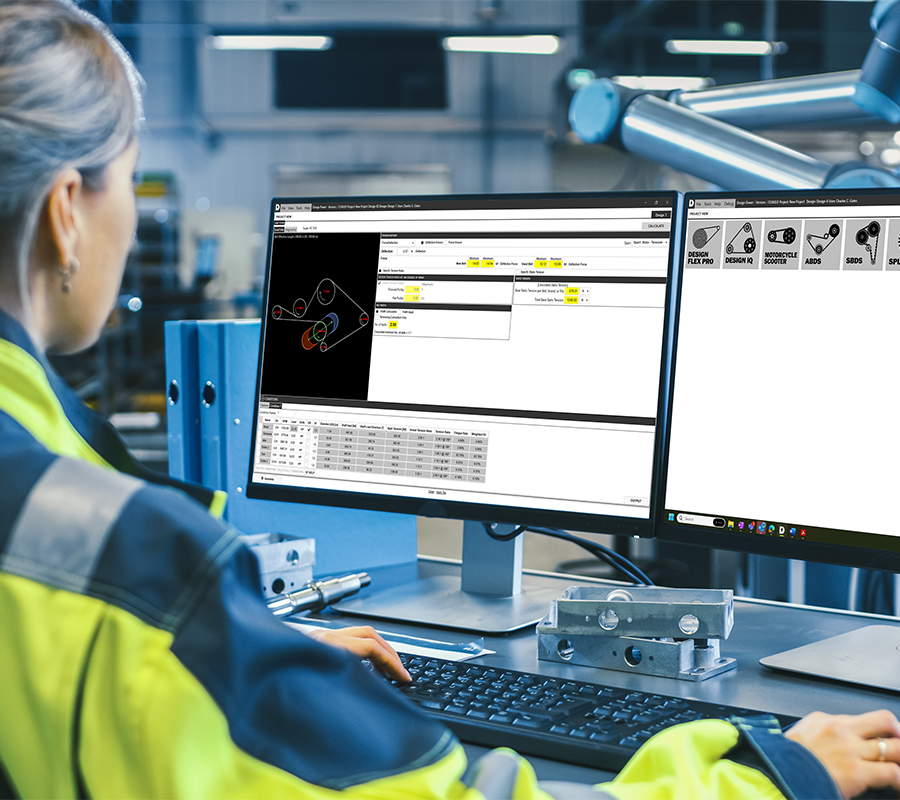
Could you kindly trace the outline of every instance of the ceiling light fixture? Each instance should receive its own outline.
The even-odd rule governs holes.
[[[784,54],[787,50],[787,44],[783,42],[773,42],[753,40],[677,40],[673,39],[666,42],[665,46],[667,51],[674,54],[735,55],[760,56]]]
[[[560,49],[562,43],[558,37],[553,35],[526,35],[522,36],[451,36],[444,38],[442,43],[445,50],[455,52],[470,52],[491,53],[547,55],[555,53]]]
[[[709,78],[680,76],[652,76],[618,75],[611,78],[612,82],[630,89],[653,91],[696,90],[709,87],[712,82]]]
[[[211,49],[224,50],[310,50],[317,51],[328,50],[332,45],[332,37],[324,36],[298,35],[215,35],[206,37],[206,46]]]

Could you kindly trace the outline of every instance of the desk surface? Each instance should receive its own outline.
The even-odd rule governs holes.
[[[885,708],[900,716],[900,694],[771,670],[760,665],[759,658],[872,624],[889,625],[900,628],[900,621],[879,616],[735,598],[734,609],[734,626],[731,636],[721,644],[722,655],[738,659],[737,669],[701,682],[656,677],[538,660],[534,628],[498,636],[485,636],[485,646],[497,653],[477,658],[475,662],[555,677],[567,678],[656,693],[798,716],[817,710],[833,713],[853,714]],[[529,757],[542,779],[596,782],[610,779],[610,773],[548,762]],[[471,640],[472,634],[447,629],[441,630],[378,620],[374,626],[382,630],[461,642]],[[442,562],[422,562],[418,571],[424,576],[458,570],[458,566]],[[603,582],[574,576],[558,576],[560,591],[571,585]],[[471,756],[484,752],[482,748],[466,746]]]

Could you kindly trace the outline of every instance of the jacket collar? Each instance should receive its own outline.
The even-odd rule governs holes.
[[[0,337],[26,352],[40,364],[46,374],[50,386],[60,403],[66,417],[77,432],[97,454],[118,471],[134,476],[155,484],[172,486],[186,492],[208,508],[212,505],[215,493],[203,487],[174,480],[135,461],[117,430],[104,418],[90,409],[62,379],[47,359],[46,355],[40,352],[20,322],[0,309]]]

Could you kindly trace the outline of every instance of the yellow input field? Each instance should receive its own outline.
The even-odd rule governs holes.
[[[476,268],[481,266],[481,260],[479,259],[468,259],[467,264],[468,267],[476,267]]]
[[[562,259],[551,259],[549,263],[550,268],[562,268],[563,264]]]
[[[564,299],[564,304],[578,304],[579,300],[578,296],[573,297],[567,296]]]
[[[391,328],[397,328],[398,326],[398,321],[394,320],[395,321],[389,321],[389,323],[388,327]]]
[[[481,264],[482,268],[490,268],[494,267],[494,259],[492,258],[490,259],[482,259]]]
[[[404,298],[404,302],[416,302],[420,301],[420,294],[406,294]]]
[[[548,261],[545,259],[539,259],[534,261],[534,268],[538,269],[548,268]]]
[[[408,293],[418,293],[422,290],[420,286],[414,286],[410,285],[405,287],[405,292]]]
[[[580,291],[579,287],[565,287],[565,295],[579,295]]]

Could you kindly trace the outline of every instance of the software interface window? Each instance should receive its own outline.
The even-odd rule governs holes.
[[[253,482],[324,489],[648,518],[674,194],[617,198],[434,199],[420,202],[275,203],[253,476]]]
[[[802,540],[885,547],[897,531],[894,497],[899,478],[900,416],[897,412],[900,368],[895,358],[900,335],[900,198],[888,194],[688,198],[665,508],[666,521]]]

